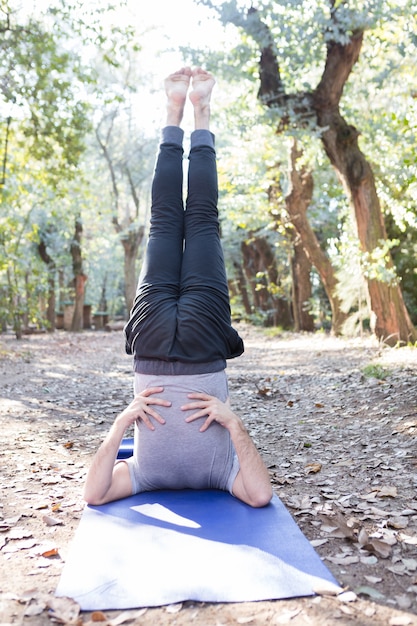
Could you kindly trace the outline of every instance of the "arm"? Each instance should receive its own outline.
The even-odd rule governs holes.
[[[140,393],[117,417],[106,437],[94,457],[90,468],[88,472],[84,488],[84,498],[88,504],[99,505],[132,495],[132,488],[129,470],[126,462],[116,462],[118,451],[125,432],[136,420],[141,419],[151,431],[155,429],[150,417],[154,419],[161,424],[165,423],[162,417],[153,409],[151,405],[170,406],[171,402],[158,398],[151,398],[152,394],[163,392],[162,387],[148,389]]]
[[[215,397],[199,393],[191,393],[188,397],[194,401],[182,407],[183,411],[193,409],[197,411],[186,418],[187,423],[206,416],[204,424],[200,428],[201,433],[205,431],[214,420],[229,431],[230,435],[238,457],[240,468],[233,485],[233,494],[241,500],[254,507],[262,507],[269,503],[273,495],[268,472],[259,454],[241,419],[231,410],[228,402],[224,403]]]

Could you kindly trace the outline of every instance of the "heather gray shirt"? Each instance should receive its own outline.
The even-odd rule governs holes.
[[[215,396],[224,402],[228,396],[228,388],[225,370],[213,373],[190,375],[159,375],[135,373],[135,394],[139,393],[145,389],[160,386],[164,387],[164,392],[159,396],[172,402],[171,407],[155,407],[155,410],[167,421],[163,426],[154,420],[155,430],[151,431],[141,420],[135,426],[134,455],[127,461],[132,482],[133,493],[163,489],[205,489],[209,488],[225,490],[230,492],[239,469],[238,461],[228,430],[216,423],[212,423],[206,432],[200,433],[199,429],[204,422],[205,417],[190,423],[185,423],[185,417],[193,412],[182,411],[180,407],[191,400],[186,395],[191,392],[200,392]]]

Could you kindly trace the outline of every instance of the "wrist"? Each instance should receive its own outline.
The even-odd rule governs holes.
[[[229,422],[227,426],[227,427],[232,438],[234,437],[232,436],[238,436],[239,434],[246,433],[246,429],[242,421],[238,416],[234,415],[234,419]]]
[[[128,420],[128,416],[123,413],[125,412],[123,412],[117,416],[113,424],[113,428],[112,429],[115,435],[116,434],[120,434],[122,437],[124,433],[130,425],[130,421]]]

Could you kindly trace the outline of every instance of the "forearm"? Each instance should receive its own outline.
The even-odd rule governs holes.
[[[84,488],[84,499],[89,503],[102,501],[112,485],[113,471],[117,456],[126,428],[123,422],[116,420],[112,426],[105,439],[96,453],[88,472]]]
[[[235,494],[253,506],[263,506],[267,504],[272,497],[272,489],[268,471],[255,445],[240,418],[236,418],[228,428],[239,462],[240,470],[236,484],[236,489],[241,492]],[[242,498],[242,490],[245,497]]]

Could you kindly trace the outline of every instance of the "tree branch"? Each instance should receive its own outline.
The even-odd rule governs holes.
[[[269,108],[280,107],[289,113],[283,117],[281,125],[285,125],[292,114],[310,119],[318,109],[338,107],[343,91],[344,86],[359,56],[363,39],[363,29],[358,29],[350,35],[347,43],[340,43],[334,40],[328,40],[325,67],[320,81],[315,90],[311,92],[286,93],[284,84],[280,74],[280,68],[273,36],[268,25],[261,20],[259,13],[256,8],[250,8],[246,18],[231,16],[230,21],[243,29],[258,45],[260,52],[259,66],[260,82],[258,97],[263,104]],[[338,21],[337,9],[332,6],[331,13],[331,20],[340,33],[341,27]]]
[[[253,39],[258,45],[261,54],[259,63],[260,79],[260,87],[258,96],[266,105],[271,98],[275,99],[281,97],[285,94],[285,88],[281,76],[274,42],[272,34],[268,26],[260,19],[258,9],[251,7],[248,12],[245,24],[245,30]]]
[[[122,229],[119,223],[118,219],[119,197],[119,192],[117,183],[116,176],[111,157],[109,152],[107,146],[113,125],[114,117],[112,117],[111,124],[106,137],[106,142],[103,141],[100,136],[99,129],[100,125],[96,128],[95,132],[97,141],[103,153],[104,157],[109,169],[111,179],[115,202],[115,209],[112,221],[113,224],[117,233],[120,233]]]
[[[314,99],[317,107],[321,109],[338,107],[346,83],[354,65],[358,60],[363,40],[363,30],[355,32],[351,37],[348,44],[343,44],[333,41],[328,42],[327,47],[327,53],[325,67],[321,79],[314,92]]]

